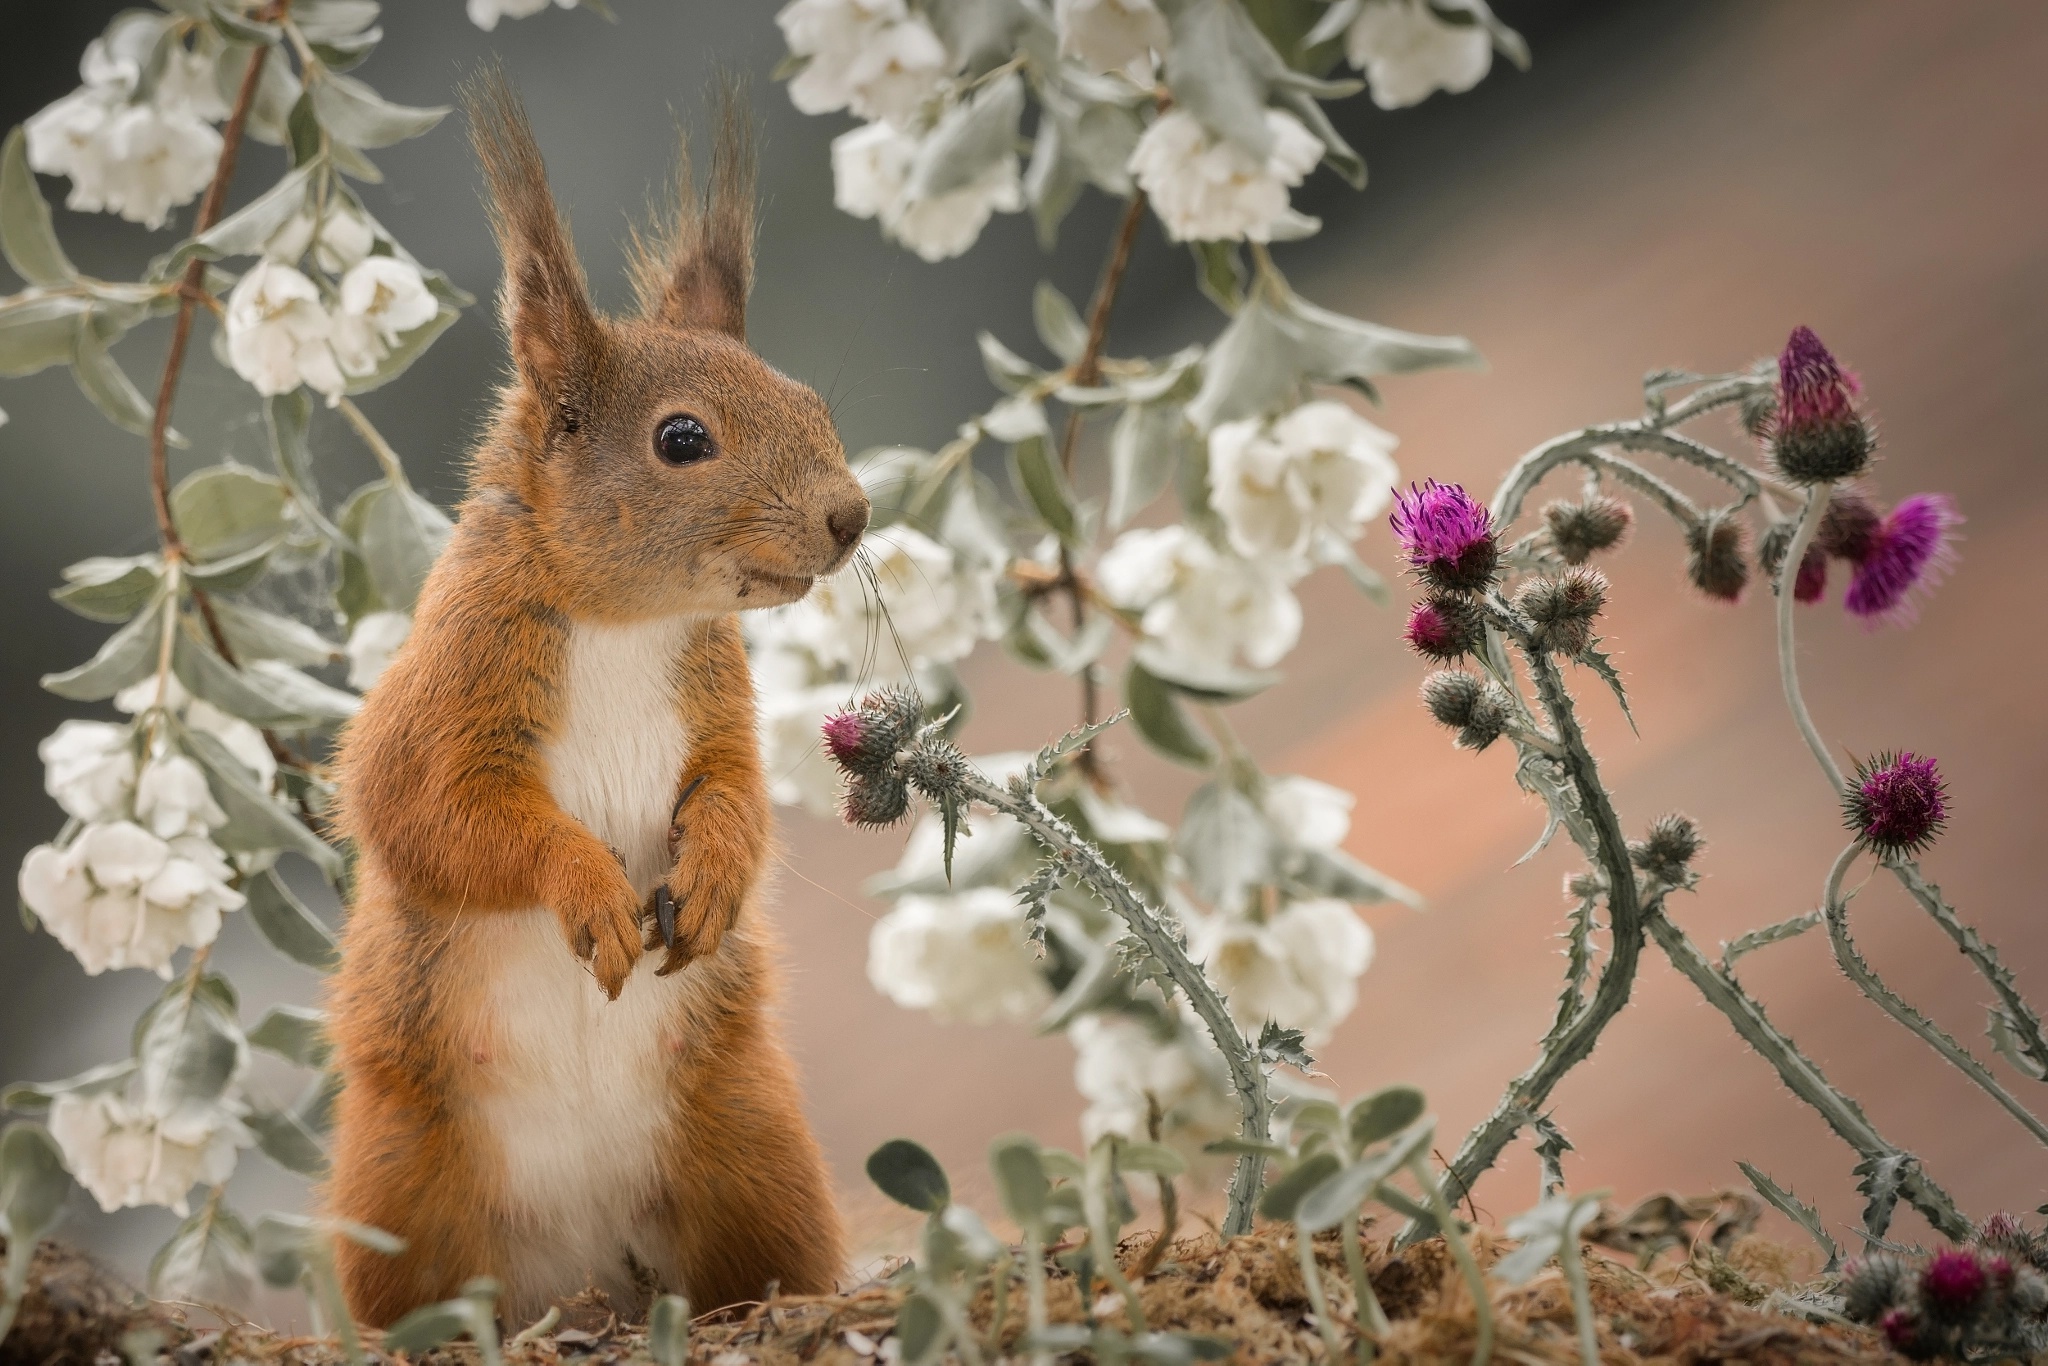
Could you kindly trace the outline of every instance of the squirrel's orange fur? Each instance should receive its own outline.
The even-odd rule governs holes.
[[[752,175],[744,125],[731,98],[708,194],[697,204],[685,170],[680,215],[659,241],[636,243],[641,316],[611,319],[595,313],[522,110],[499,75],[473,88],[467,103],[506,269],[500,303],[515,369],[478,448],[456,529],[423,590],[411,636],[342,738],[340,819],[361,857],[328,1024],[345,1081],[338,1103],[328,1209],[407,1240],[395,1257],[339,1240],[343,1287],[358,1318],[382,1325],[484,1273],[501,1279],[507,1318],[527,1317],[591,1284],[630,1297],[654,1286],[685,1294],[699,1311],[767,1292],[829,1292],[843,1252],[829,1179],[773,1020],[774,957],[760,902],[772,830],[748,668],[734,611],[794,601],[850,556],[868,512],[822,400],[747,349],[742,319],[752,271]],[[676,466],[657,453],[656,428],[680,413],[697,417],[716,444],[712,457]],[[674,946],[662,953],[651,910],[662,881],[678,905]]]

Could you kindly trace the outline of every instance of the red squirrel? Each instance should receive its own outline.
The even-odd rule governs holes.
[[[360,855],[328,1023],[342,1072],[327,1210],[404,1238],[395,1257],[340,1240],[340,1274],[353,1313],[381,1326],[483,1274],[498,1278],[508,1323],[594,1285],[628,1313],[654,1288],[684,1294],[698,1310],[783,1292],[830,1292],[844,1246],[826,1167],[774,1020],[775,954],[761,904],[772,836],[749,669],[735,612],[793,602],[852,557],[870,512],[820,395],[769,366],[745,344],[744,312],[753,272],[753,174],[748,126],[730,95],[708,189],[700,201],[685,173],[673,222],[633,243],[638,314],[612,318],[595,311],[523,109],[500,73],[473,82],[465,100],[505,270],[499,304],[514,367],[473,457],[455,532],[423,588],[412,633],[341,739],[339,824]]]

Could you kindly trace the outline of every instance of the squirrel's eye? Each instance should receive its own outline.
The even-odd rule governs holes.
[[[664,462],[678,466],[690,464],[711,457],[715,452],[714,444],[707,429],[697,418],[686,414],[667,417],[658,425],[655,435],[655,450]]]

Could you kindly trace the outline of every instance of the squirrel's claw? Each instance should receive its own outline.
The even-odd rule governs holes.
[[[654,897],[655,916],[663,945],[672,952],[675,946],[677,906],[669,887],[664,883],[657,887]]]

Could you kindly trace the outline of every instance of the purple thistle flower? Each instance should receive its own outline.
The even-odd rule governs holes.
[[[1428,585],[1449,592],[1471,592],[1485,587],[1492,579],[1499,560],[1488,511],[1456,484],[1440,484],[1432,479],[1397,496],[1390,522],[1413,572]]]
[[[1916,597],[1939,582],[1953,567],[1956,557],[1950,534],[1963,520],[1952,499],[1943,494],[1918,494],[1901,501],[1871,532],[1863,555],[1856,561],[1844,606],[1871,627],[1909,624],[1917,615]]]
[[[1909,1358],[1919,1359],[1923,1354],[1920,1350],[1919,1340],[1920,1320],[1910,1309],[1895,1307],[1886,1311],[1879,1321],[1879,1327],[1888,1345]]]
[[[845,710],[829,716],[821,727],[825,747],[835,762],[843,768],[856,768],[864,757],[872,728],[869,717],[858,710]]]
[[[1975,1252],[1967,1249],[1948,1249],[1935,1254],[1923,1268],[1920,1278],[1921,1295],[1929,1308],[1945,1317],[1961,1317],[1975,1305],[1988,1283],[1986,1269]]]
[[[1908,753],[1883,753],[1861,763],[1847,784],[1842,803],[1847,827],[1870,849],[1885,857],[1917,854],[1939,835],[1948,817],[1947,791],[1933,759]]]
[[[1403,632],[1405,640],[1419,655],[1445,662],[1455,661],[1475,649],[1483,637],[1483,623],[1476,608],[1468,601],[1449,594],[1434,594],[1413,605]]]
[[[1807,485],[1850,478],[1866,467],[1875,442],[1851,403],[1858,387],[1812,330],[1803,326],[1794,329],[1779,359],[1779,383],[1772,446],[1775,463],[1788,478]]]

